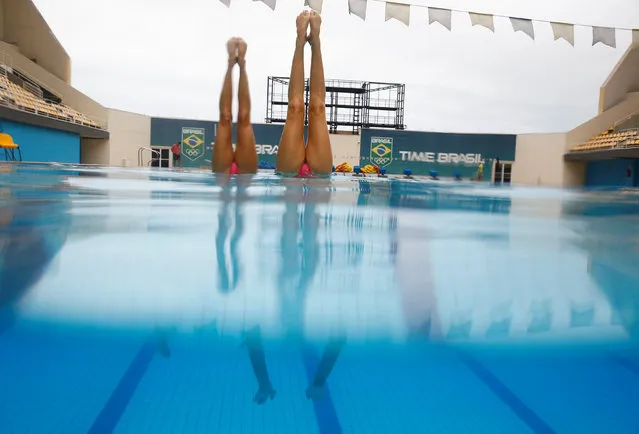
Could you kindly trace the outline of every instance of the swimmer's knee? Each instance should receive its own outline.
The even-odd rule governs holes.
[[[240,109],[238,113],[238,123],[241,124],[250,124],[250,110],[242,109]]]
[[[312,96],[309,105],[309,109],[310,113],[322,115],[325,113],[325,104],[324,100],[318,98],[314,98]]]
[[[293,98],[289,101],[288,108],[289,112],[296,114],[303,114],[304,112],[304,102],[303,98]]]
[[[222,124],[232,124],[232,111],[230,110],[221,110],[220,113],[219,123]]]

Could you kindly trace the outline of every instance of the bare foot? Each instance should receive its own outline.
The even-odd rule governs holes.
[[[247,43],[241,38],[235,38],[237,45],[237,50],[238,54],[237,61],[238,64],[243,67],[245,64],[245,57],[247,50]]]
[[[310,23],[310,32],[307,40],[311,43],[316,40],[319,40],[320,28],[322,20],[320,14],[313,10],[310,13],[309,21]]]
[[[229,56],[229,65],[233,65],[237,63],[238,57],[238,45],[237,38],[231,38],[227,43],[227,49]]]
[[[310,16],[309,11],[304,11],[298,15],[296,22],[297,31],[297,35],[298,39],[307,40],[307,31],[308,29]]]

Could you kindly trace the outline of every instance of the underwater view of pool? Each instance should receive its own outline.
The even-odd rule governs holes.
[[[587,190],[492,186],[486,183],[411,180],[335,175],[330,179],[286,179],[271,174],[219,176],[206,172],[26,164],[0,164],[0,432],[5,433],[600,433],[637,433],[639,424],[639,189]]]

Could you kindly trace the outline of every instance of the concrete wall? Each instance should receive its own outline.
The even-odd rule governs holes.
[[[600,90],[600,100],[599,111],[603,112],[622,102],[628,93],[639,92],[639,43],[633,43],[627,50],[613,70]]]
[[[114,166],[137,166],[137,152],[140,147],[148,147],[151,142],[151,118],[147,116],[118,110],[110,109],[108,115],[110,136],[109,145],[109,159],[108,164]]]
[[[31,0],[2,0],[0,20],[2,27],[1,37],[2,41],[16,46],[23,55],[39,65],[44,69],[66,83],[70,83],[71,70],[70,59],[67,53],[51,31],[49,27]]]
[[[598,134],[617,123],[627,118],[630,114],[639,110],[639,92],[627,94],[626,99],[619,104],[601,113],[596,117],[567,133],[566,138],[567,150],[586,141],[593,136]]]
[[[81,163],[86,164],[109,165],[110,159],[110,147],[109,140],[105,139],[93,139],[81,138]]]
[[[0,127],[3,132],[11,135],[15,143],[19,145],[22,153],[23,161],[38,162],[80,163],[80,135],[53,129],[39,127],[5,120],[0,120]],[[0,159],[4,160],[4,152],[0,152]]]
[[[512,173],[512,182],[516,184],[558,186],[581,186],[584,182],[585,165],[581,163],[566,163],[563,158],[568,149],[565,132],[555,134],[529,134],[517,136],[515,161]]]
[[[333,155],[333,162],[335,166],[345,162],[353,166],[360,165],[360,135],[344,134],[330,134],[330,138]]]
[[[4,40],[4,26],[5,14],[4,1],[0,1],[0,41]]]

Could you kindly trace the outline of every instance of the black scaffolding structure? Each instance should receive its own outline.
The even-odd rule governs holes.
[[[357,135],[361,128],[384,128],[401,130],[405,129],[404,120],[405,84],[332,79],[325,82],[326,90],[326,118],[330,132],[347,131]],[[288,106],[288,99],[289,77],[278,77],[270,76],[267,80],[267,96],[266,123],[285,123]],[[305,105],[305,123],[308,124],[308,111],[310,94],[309,79],[306,79],[304,95]]]

